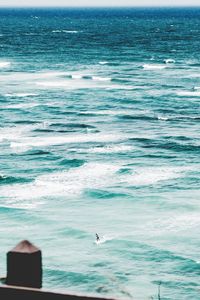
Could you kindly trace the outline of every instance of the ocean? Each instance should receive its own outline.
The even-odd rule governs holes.
[[[2,276],[6,274],[6,253],[23,239],[28,239],[43,250],[43,287],[48,290],[121,299],[158,299],[157,293],[160,286],[162,300],[200,300],[200,163],[200,8],[79,8],[26,9],[0,9],[0,268]],[[95,243],[95,233],[100,235],[100,244]]]

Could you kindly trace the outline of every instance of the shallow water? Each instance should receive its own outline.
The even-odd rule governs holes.
[[[0,235],[1,239],[0,256],[1,273],[6,273],[5,253],[22,239],[29,239],[43,250],[44,279],[43,286],[48,289],[119,298],[148,299],[152,296],[156,298],[158,285],[161,280],[161,299],[199,299],[200,256],[199,252],[200,206],[200,193],[199,189],[200,119],[199,111],[200,61],[199,47],[200,37],[200,9],[64,9],[39,10],[35,9],[0,9],[0,167]],[[94,238],[97,231],[103,242],[97,245]]]

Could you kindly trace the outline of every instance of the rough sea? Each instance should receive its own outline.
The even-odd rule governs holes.
[[[43,250],[43,289],[105,297],[140,300],[158,299],[157,292],[160,284],[162,300],[200,300],[200,101],[200,8],[94,9],[90,8],[72,9],[13,9],[0,9],[0,276],[6,275],[6,253],[23,239],[28,239]],[[99,234],[101,243],[95,244],[95,232]]]

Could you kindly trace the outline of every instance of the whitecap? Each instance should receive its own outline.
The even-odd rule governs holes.
[[[179,91],[176,93],[178,96],[189,97],[187,96],[195,97],[199,97],[200,95],[200,91]]]
[[[93,153],[117,153],[131,151],[133,150],[133,147],[132,146],[124,145],[112,145],[112,146],[96,147],[90,149],[86,152]]]
[[[78,168],[71,169],[67,171],[53,173],[37,177],[33,183],[23,184],[14,184],[8,188],[4,186],[0,187],[0,191],[1,197],[7,198],[13,202],[13,199],[21,201],[31,199],[39,199],[43,197],[53,197],[57,196],[66,197],[74,195],[78,195],[86,189],[91,188],[97,188],[106,187],[113,183],[113,178],[114,174],[118,171],[119,167],[115,164],[103,163],[88,163]]]
[[[78,33],[78,31],[74,30],[64,30],[61,32],[70,33]]]
[[[101,65],[105,65],[109,63],[110,62],[104,61],[100,61],[99,64]]]
[[[191,213],[183,214],[176,216],[178,215],[174,215],[166,220],[161,219],[157,219],[156,223],[159,224],[159,230],[171,232],[180,232],[182,231],[191,229],[198,228],[200,224],[199,214],[194,212]]]
[[[66,72],[58,71],[50,71],[48,72],[42,72],[36,73],[36,77],[42,78],[51,77],[57,77],[67,75],[67,74]]]
[[[158,120],[162,120],[165,121],[169,120],[169,118],[164,116],[158,116]]]
[[[72,74],[71,77],[73,79],[82,79],[83,77],[83,75],[79,74]]]
[[[150,70],[155,70],[164,69],[168,66],[165,65],[153,64],[144,64],[143,67],[143,69]]]
[[[111,81],[112,79],[113,78],[106,77],[92,76],[92,79],[96,81]]]
[[[4,61],[0,62],[0,68],[5,68],[10,67],[11,63],[11,62],[8,61],[6,62],[7,61],[3,62]]]
[[[5,106],[5,108],[18,109],[22,109],[31,108],[35,107],[39,105],[38,103],[21,103],[17,104],[12,104]]]
[[[42,81],[44,82],[40,81],[42,82],[37,82],[36,85],[44,87],[50,87],[55,88],[59,87],[58,88],[60,87],[63,88],[63,87],[67,88],[65,87],[70,87],[68,82],[66,81]]]
[[[74,30],[53,30],[52,33],[73,33],[71,34],[75,33],[78,33],[78,31]]]
[[[131,175],[126,176],[124,180],[130,184],[135,186],[150,185],[156,184],[162,181],[165,181],[182,177],[184,176],[184,171],[185,171],[189,168],[179,167],[149,167],[147,168],[139,168]]]
[[[39,94],[33,93],[15,93],[11,94],[9,93],[4,95],[7,97],[21,97],[19,98],[25,97],[36,96]]]
[[[102,134],[90,133],[88,134],[77,135],[61,136],[41,137],[29,137],[25,138],[20,141],[15,141],[11,142],[10,147],[14,149],[19,149],[37,147],[43,147],[51,145],[59,145],[71,143],[78,143],[99,142],[113,142],[121,140],[125,139],[124,138],[124,137],[120,135],[106,134]]]
[[[164,63],[168,64],[172,64],[176,62],[175,61],[174,59],[164,59]]]
[[[0,135],[0,141],[9,141],[13,142],[17,140],[17,141],[21,140],[22,137],[23,139],[24,134],[26,134],[34,129],[38,127],[38,124],[34,124],[36,125],[20,125],[13,127],[9,127],[1,128]]]

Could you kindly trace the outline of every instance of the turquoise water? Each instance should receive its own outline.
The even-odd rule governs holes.
[[[6,272],[6,252],[22,239],[28,239],[42,249],[44,270],[43,285],[45,289],[127,299],[157,299],[157,288],[161,280],[161,299],[200,299],[200,242],[199,238],[200,220],[199,158],[200,150],[200,54],[199,50],[200,36],[200,9],[68,9],[62,10],[14,9],[0,10],[0,212],[0,269],[3,276]],[[95,244],[95,232],[101,236],[101,244]]]

